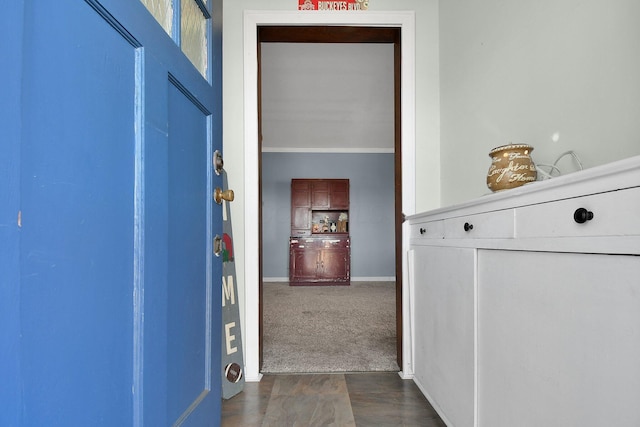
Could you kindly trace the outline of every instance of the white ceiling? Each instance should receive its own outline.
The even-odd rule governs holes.
[[[324,152],[394,152],[393,44],[309,43],[262,43],[261,73],[262,79],[262,151]]]

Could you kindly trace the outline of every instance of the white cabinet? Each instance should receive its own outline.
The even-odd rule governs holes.
[[[426,239],[442,239],[444,236],[444,221],[441,220],[437,221],[429,221],[417,222],[411,225],[411,235],[417,238]]]
[[[415,346],[415,377],[422,384],[429,384],[429,399],[441,414],[447,414],[448,420],[452,425],[472,425],[474,417],[474,293],[475,258],[474,250],[466,248],[439,248],[426,246],[416,248],[413,256],[421,261],[415,265],[415,275],[419,284],[415,290],[415,300],[421,303],[416,306],[415,321],[416,325]],[[439,268],[443,265],[455,266],[450,269]]]
[[[471,215],[464,215],[457,217],[444,219],[445,229],[445,237],[448,239],[489,238],[493,239],[502,238],[512,238],[514,235],[514,213],[510,209],[496,212],[475,214]]]
[[[579,197],[522,207],[515,210],[517,221],[516,233],[519,238],[561,237],[610,236],[640,235],[640,213],[638,209],[640,200],[640,187]],[[577,222],[575,216],[580,221],[580,211],[584,216],[581,222]]]
[[[640,315],[640,156],[616,163],[490,195],[466,203],[409,217],[412,257],[414,371],[416,383],[450,426],[461,427],[563,426],[598,427],[605,425],[640,427]]]
[[[496,427],[533,426],[640,426],[640,256],[485,250],[478,250],[478,425]]]

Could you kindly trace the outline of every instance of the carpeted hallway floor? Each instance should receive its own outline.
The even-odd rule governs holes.
[[[263,373],[319,373],[399,371],[396,359],[395,303],[395,282],[354,282],[349,286],[290,286],[285,282],[265,282],[263,291]]]

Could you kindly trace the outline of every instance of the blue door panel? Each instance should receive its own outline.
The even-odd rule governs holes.
[[[19,190],[21,119],[19,106],[21,101],[20,82],[21,78],[23,23],[23,2],[13,2],[12,7],[4,8],[0,18],[0,54],[2,58],[12,58],[5,61],[0,69],[0,77],[3,83],[0,99],[0,329],[0,377],[2,381],[0,388],[0,426],[13,426],[20,425],[20,338],[20,303],[19,282],[20,278],[19,263],[19,223],[20,200]]]
[[[29,114],[23,131],[22,152],[22,181],[21,278],[22,373],[25,425],[125,425],[131,420],[132,324],[134,174],[135,137],[134,132],[135,72],[136,60],[135,47],[85,3],[73,2],[66,7],[46,2],[26,2],[27,27],[47,29],[46,34],[27,32],[24,50],[40,54],[27,56],[24,63],[23,107]]]
[[[169,84],[169,159],[168,167],[169,183],[169,218],[168,311],[167,351],[168,357],[168,412],[170,421],[176,421],[203,393],[207,394],[210,387],[206,365],[210,363],[211,353],[209,345],[210,325],[207,300],[210,293],[206,275],[207,267],[207,205],[210,197],[207,193],[207,115],[185,93],[172,84]]]
[[[20,55],[6,68],[11,72],[7,83],[19,88],[15,94],[0,99],[0,111],[17,110],[20,123],[6,128],[15,135],[6,151],[10,172],[20,182],[9,186],[8,203],[0,211],[8,230],[1,229],[0,266],[10,274],[2,278],[2,321],[0,339],[9,356],[0,355],[4,385],[0,396],[11,408],[0,407],[0,425],[31,426],[57,425],[74,426],[165,426],[178,421],[187,426],[215,426],[220,424],[221,377],[220,372],[220,301],[221,261],[212,255],[212,234],[222,230],[221,207],[211,202],[212,187],[222,186],[221,178],[211,173],[212,150],[221,149],[221,28],[219,21],[213,28],[211,44],[213,85],[204,79],[138,0],[81,0],[70,2],[10,2],[3,16],[24,24],[16,26]],[[221,13],[221,0],[206,2],[218,20]]]
[[[144,324],[143,333],[140,338],[143,342],[143,367],[149,367],[150,372],[145,368],[143,379],[143,398],[141,410],[145,426],[161,426],[170,425],[167,413],[167,376],[158,372],[167,373],[167,326],[169,245],[168,240],[169,221],[168,172],[168,85],[166,68],[151,55],[147,54],[145,58],[145,82],[147,86],[164,89],[145,92],[144,192],[145,207],[144,212],[144,240],[145,244],[144,269]]]

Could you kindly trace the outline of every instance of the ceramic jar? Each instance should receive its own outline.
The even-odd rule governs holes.
[[[518,187],[536,180],[537,176],[535,165],[531,159],[530,154],[533,150],[532,146],[525,144],[509,144],[492,149],[489,154],[492,160],[487,176],[487,185],[493,192]]]

